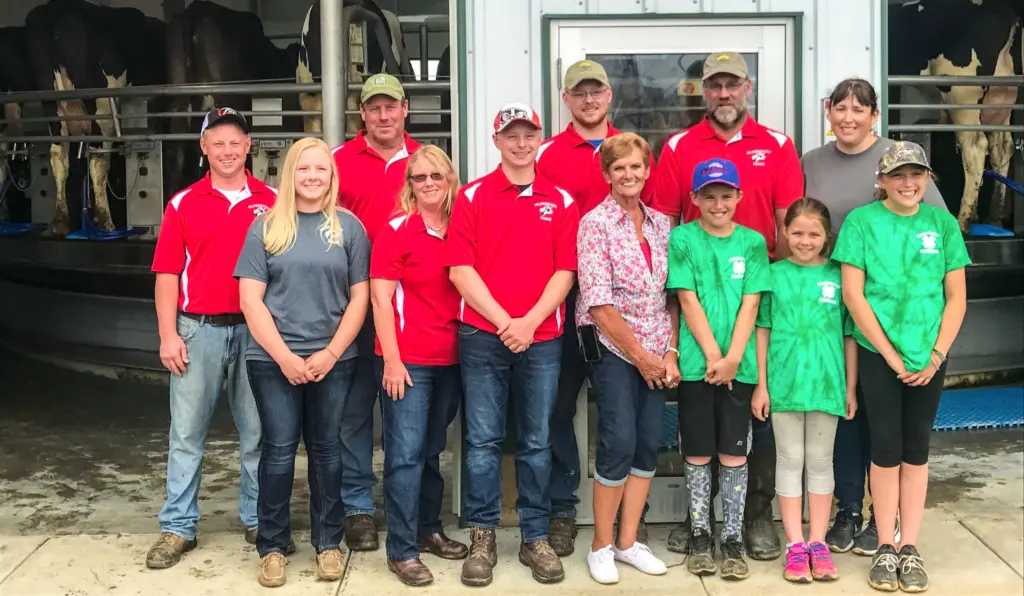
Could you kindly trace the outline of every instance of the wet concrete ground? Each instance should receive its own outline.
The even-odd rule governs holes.
[[[0,350],[0,547],[38,548],[41,543],[60,546],[59,537],[89,535],[95,540],[107,534],[127,556],[142,557],[159,529],[156,517],[164,498],[168,424],[167,389],[165,385],[111,379],[68,370]],[[934,433],[927,519],[955,526],[957,540],[976,538],[978,551],[996,557],[1020,579],[1024,572],[1024,429]],[[258,561],[237,536],[242,529],[237,512],[238,463],[233,423],[225,402],[217,411],[208,439],[200,499],[200,536],[230,551],[232,560],[241,563],[247,582],[253,579]],[[305,459],[300,450],[293,499],[293,527],[300,532],[308,529]],[[455,532],[458,522],[445,503],[445,526]],[[447,478],[451,479],[451,457],[447,452],[442,463]],[[581,535],[576,553],[585,553],[587,541]],[[383,458],[378,448],[375,459],[379,476]],[[66,548],[73,553],[82,546],[69,542]],[[0,585],[0,593],[13,593],[5,582]],[[581,559],[583,586],[589,581]],[[385,581],[399,586],[384,570]],[[378,525],[384,529],[383,516],[378,512]],[[655,534],[667,533],[667,528],[654,528]]]

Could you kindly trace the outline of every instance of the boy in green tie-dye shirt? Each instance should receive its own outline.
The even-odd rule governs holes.
[[[691,198],[701,211],[700,219],[676,227],[670,235],[667,288],[678,292],[684,324],[679,327],[679,362],[682,379],[679,390],[679,419],[690,502],[691,538],[687,565],[691,573],[704,576],[716,572],[710,524],[712,492],[710,462],[717,455],[720,468],[720,490],[725,514],[720,547],[723,553],[722,578],[743,580],[748,574],[742,539],[743,515],[747,489],[747,457],[752,394],[759,377],[752,335],[760,293],[769,288],[769,259],[765,240],[762,235],[731,220],[742,194],[735,165],[726,159],[710,159],[695,166]]]

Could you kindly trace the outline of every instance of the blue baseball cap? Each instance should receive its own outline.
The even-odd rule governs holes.
[[[706,185],[716,183],[724,184],[740,190],[740,182],[738,172],[734,163],[726,159],[714,158],[697,164],[694,171],[692,185],[692,191],[697,192]]]

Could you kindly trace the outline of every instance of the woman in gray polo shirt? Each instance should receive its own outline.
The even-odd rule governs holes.
[[[233,275],[239,278],[241,305],[252,338],[246,353],[247,372],[261,419],[263,433],[259,477],[257,552],[261,558],[259,584],[271,588],[285,583],[285,554],[291,533],[289,505],[294,477],[294,463],[300,434],[305,442],[309,465],[311,542],[316,551],[316,577],[331,581],[341,579],[343,557],[340,550],[344,513],[340,500],[342,476],[340,438],[342,412],[354,379],[357,351],[354,340],[366,317],[369,301],[369,240],[360,222],[349,212],[335,206],[339,177],[327,145],[317,138],[304,138],[293,145],[286,156],[282,175],[283,185],[271,211],[252,222]]]
[[[828,208],[831,214],[833,241],[850,211],[874,200],[879,158],[893,140],[877,136],[873,131],[879,116],[877,96],[871,84],[862,79],[847,79],[837,85],[827,103],[827,117],[836,140],[806,153],[801,160],[805,181],[805,195],[821,200]],[[873,555],[877,549],[878,537],[873,515],[865,528],[862,516],[866,474],[870,463],[870,440],[860,386],[857,390],[858,410],[853,420],[839,420],[834,449],[835,494],[839,502],[837,518],[825,537],[830,549],[836,552],[852,551],[862,555]],[[934,183],[930,179],[922,202],[948,210],[947,206]]]

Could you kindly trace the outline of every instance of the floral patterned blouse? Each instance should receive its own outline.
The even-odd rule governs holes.
[[[640,204],[645,217],[641,230],[651,249],[653,267],[649,269],[631,219],[624,209],[610,196],[581,219],[577,239],[579,293],[577,301],[576,325],[584,325],[594,323],[588,309],[601,305],[611,305],[620,313],[643,348],[660,356],[670,347],[672,331],[671,320],[666,304],[667,294],[665,290],[670,222],[666,216]],[[626,361],[631,360],[598,330],[598,338],[612,352]]]

